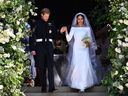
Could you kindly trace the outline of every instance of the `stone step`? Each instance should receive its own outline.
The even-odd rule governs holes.
[[[22,87],[22,91],[26,93],[40,93],[41,91],[41,87]],[[74,89],[64,86],[60,87],[56,87],[57,90],[54,92],[58,93],[71,92],[78,92],[78,90]],[[84,91],[88,92],[106,92],[106,88],[102,86],[95,86],[90,88],[89,88]]]
[[[26,96],[109,96],[105,93],[97,93],[99,92],[93,93],[88,93],[84,92],[86,93],[25,93]]]

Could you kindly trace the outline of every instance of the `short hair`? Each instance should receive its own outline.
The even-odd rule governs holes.
[[[48,8],[44,8],[41,10],[41,14],[46,14],[44,13],[50,14],[50,10]]]

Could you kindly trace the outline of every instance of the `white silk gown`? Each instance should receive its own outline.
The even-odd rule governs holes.
[[[71,88],[73,88],[83,90],[92,86],[96,84],[97,80],[96,74],[91,63],[90,55],[89,52],[89,48],[85,46],[85,45],[82,40],[85,36],[90,36],[88,37],[93,38],[91,37],[90,28],[88,27],[72,27],[70,32],[69,35],[66,31],[66,38],[69,43],[74,37],[74,40],[72,54],[72,58],[69,58],[71,61],[70,67],[66,78],[66,81]]]

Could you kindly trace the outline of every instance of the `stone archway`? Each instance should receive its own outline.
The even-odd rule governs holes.
[[[74,1],[73,0],[69,2],[67,1],[58,1],[60,0],[56,1],[44,0],[45,1],[39,0],[35,0],[36,4],[36,5],[39,9],[36,11],[39,12],[41,8],[46,7],[47,7],[51,10],[52,14],[51,16],[54,20],[58,28],[58,30],[61,26],[66,25],[70,25],[73,17],[75,13],[76,14],[78,12],[83,12],[88,16],[89,14],[96,5],[97,3],[96,4],[95,0],[86,0],[83,4],[83,1],[82,0],[78,0]],[[104,29],[99,31],[102,31],[104,30],[106,33],[108,29],[105,27],[106,28],[102,28]],[[71,2],[73,3],[70,3]],[[68,6],[70,7],[67,7]],[[100,32],[99,33],[100,35]],[[103,36],[103,33],[102,34]]]

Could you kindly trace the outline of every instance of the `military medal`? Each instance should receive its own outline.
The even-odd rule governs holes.
[[[49,33],[52,33],[51,29],[50,31],[49,29]]]

